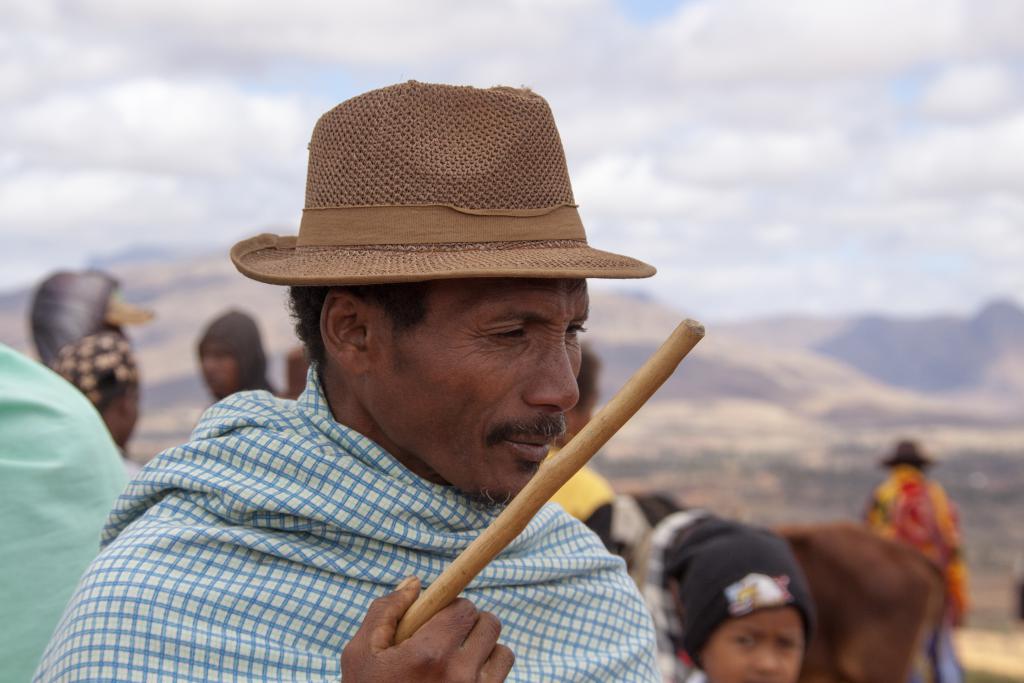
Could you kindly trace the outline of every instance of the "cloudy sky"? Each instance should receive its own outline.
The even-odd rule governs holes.
[[[818,314],[968,312],[996,295],[1024,302],[1024,3],[1020,0],[498,0],[488,1],[186,0],[143,2],[132,0],[28,0],[0,4],[0,290],[30,283],[52,268],[81,266],[90,259],[138,248],[218,249],[257,231],[295,232],[302,206],[306,144],[316,116],[350,95],[406,79],[480,85],[530,85],[550,101],[564,140],[576,195],[592,244],[644,258],[661,271],[654,279],[634,286],[711,320],[791,311]]]

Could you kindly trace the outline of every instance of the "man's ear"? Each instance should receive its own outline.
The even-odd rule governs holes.
[[[377,321],[376,311],[364,301],[344,289],[332,289],[325,299],[321,314],[320,322],[321,334],[327,356],[350,372],[358,373],[366,370],[370,361],[370,342],[373,336],[372,331]]]

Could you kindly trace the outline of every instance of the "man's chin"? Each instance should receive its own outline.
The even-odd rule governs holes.
[[[516,464],[516,473],[499,484],[477,488],[472,491],[463,491],[467,496],[480,503],[502,507],[506,506],[529,482],[538,471],[541,463],[536,463],[521,461]]]

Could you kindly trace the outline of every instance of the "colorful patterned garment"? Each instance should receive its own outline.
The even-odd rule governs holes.
[[[939,484],[928,480],[920,469],[907,465],[900,465],[892,468],[890,475],[875,491],[867,511],[868,526],[885,537],[903,542],[916,548],[944,571],[952,614],[958,618],[967,612],[967,572],[961,552],[958,517],[955,505],[950,501]]]
[[[307,389],[297,401],[278,400],[263,392],[237,393],[206,411],[188,444],[164,452],[135,479],[114,509],[104,535],[104,550],[84,575],[36,674],[40,681],[261,680],[338,681],[341,650],[358,628],[372,600],[389,592],[405,577],[416,574],[428,585],[498,513],[450,489],[421,480],[371,441],[335,422],[312,372]],[[502,640],[517,656],[509,681],[655,681],[654,636],[650,618],[620,559],[606,553],[596,536],[558,507],[548,504],[510,546],[476,578],[465,594],[478,608],[494,612],[503,623]]]
[[[908,465],[895,465],[889,476],[875,491],[866,514],[868,526],[885,537],[897,540],[917,548],[941,569],[945,578],[948,600],[946,616],[943,623],[927,638],[910,679],[911,683],[962,683],[964,675],[956,654],[952,634],[953,626],[960,623],[967,610],[967,572],[961,550],[957,510],[939,484],[928,480],[919,468]]]

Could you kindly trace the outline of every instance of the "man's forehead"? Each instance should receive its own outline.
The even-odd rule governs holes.
[[[468,308],[514,307],[518,303],[537,302],[563,302],[568,306],[583,311],[573,311],[574,316],[582,313],[585,317],[589,302],[586,279],[501,278],[475,278],[471,279],[444,281],[436,281],[431,288],[434,294],[451,297],[451,303],[457,306]]]

